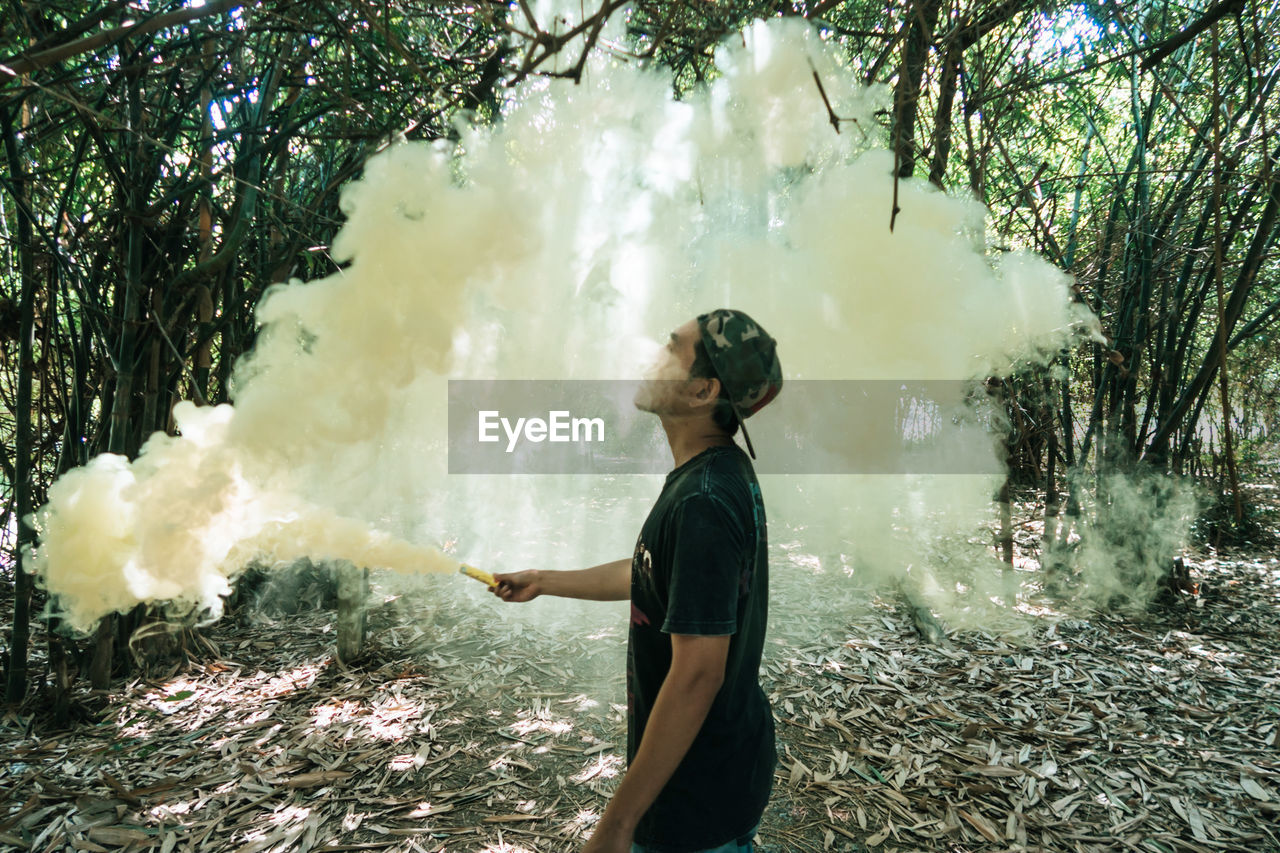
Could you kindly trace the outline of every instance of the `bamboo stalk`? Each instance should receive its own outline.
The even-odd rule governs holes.
[[[1222,149],[1220,69],[1218,42],[1218,25],[1215,19],[1212,24],[1212,51],[1214,159],[1213,181],[1214,217],[1214,277],[1217,300],[1217,323],[1216,336],[1220,364],[1218,373],[1223,431],[1223,442],[1226,467],[1233,500],[1233,518],[1237,526],[1243,519],[1243,508],[1234,456],[1229,389],[1229,370],[1224,288],[1222,271],[1223,261],[1222,227],[1221,216],[1222,194],[1221,163]]]
[[[17,247],[20,294],[19,325],[18,385],[14,402],[14,507],[18,533],[15,545],[13,622],[10,637],[8,666],[5,675],[5,700],[12,703],[19,702],[26,694],[30,631],[31,579],[26,569],[25,549],[35,541],[35,533],[27,521],[32,510],[33,440],[31,419],[32,401],[34,314],[36,283],[33,250],[33,231],[27,196],[29,185],[20,139],[20,131],[15,128],[11,109],[0,109],[0,123],[17,203]]]

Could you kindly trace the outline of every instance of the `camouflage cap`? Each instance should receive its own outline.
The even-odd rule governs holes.
[[[716,374],[739,417],[741,427],[751,455],[756,458],[744,421],[776,397],[782,386],[782,374],[776,351],[776,340],[769,335],[746,313],[732,309],[719,309],[697,316],[700,336]]]

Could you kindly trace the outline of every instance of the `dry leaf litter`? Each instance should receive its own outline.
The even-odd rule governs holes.
[[[427,578],[411,593],[374,593],[366,655],[351,668],[334,660],[333,611],[223,621],[192,640],[191,660],[100,696],[96,720],[59,733],[16,711],[0,719],[0,849],[52,851],[379,851],[527,853],[579,849],[625,767],[625,612],[615,606],[541,600],[518,613],[463,578]],[[774,793],[757,842],[764,851],[1257,851],[1280,850],[1280,557],[1260,552],[1190,554],[1200,593],[1136,618],[1094,612],[1073,618],[1038,605],[1034,615],[1009,613],[986,631],[952,631],[941,645],[922,643],[899,599],[859,588],[778,534],[770,634],[762,677],[777,717],[779,760]],[[1034,545],[1024,524],[1019,545]]]

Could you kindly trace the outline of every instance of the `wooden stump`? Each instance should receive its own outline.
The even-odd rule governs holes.
[[[53,679],[51,700],[53,721],[56,728],[66,728],[71,724],[70,704],[73,676],[68,664],[69,656],[67,646],[70,642],[56,634],[56,620],[50,620],[49,650],[50,668],[53,673]]]
[[[89,676],[92,689],[105,690],[109,688],[113,667],[115,634],[117,617],[115,613],[109,614],[100,621],[95,635],[93,652],[89,670]]]
[[[358,567],[347,561],[341,561],[336,565],[338,593],[337,622],[337,652],[339,660],[345,663],[353,662],[360,656],[364,645],[366,625],[366,600],[368,593],[368,569]]]
[[[913,626],[924,643],[946,646],[950,644],[944,627],[934,615],[922,597],[909,581],[899,581],[898,588],[900,598],[912,621]]]

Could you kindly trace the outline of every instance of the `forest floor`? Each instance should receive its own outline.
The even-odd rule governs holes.
[[[366,655],[353,667],[335,661],[333,611],[316,609],[274,618],[262,609],[229,618],[189,638],[191,660],[78,701],[87,718],[70,730],[50,730],[37,701],[0,719],[0,847],[44,851],[488,851],[494,853],[576,850],[588,834],[625,765],[625,609],[556,600],[506,606],[463,577],[435,577],[404,590],[377,586]],[[779,759],[774,791],[757,843],[765,851],[1251,851],[1280,850],[1280,554],[1272,547],[1186,553],[1198,591],[1137,616],[1067,609],[1035,595],[979,628],[951,628],[943,645],[922,643],[901,600],[825,577],[820,561],[789,546],[780,530],[762,682],[776,711]],[[1019,566],[1035,547],[1037,507],[1020,506]],[[289,592],[304,601],[314,589]]]

